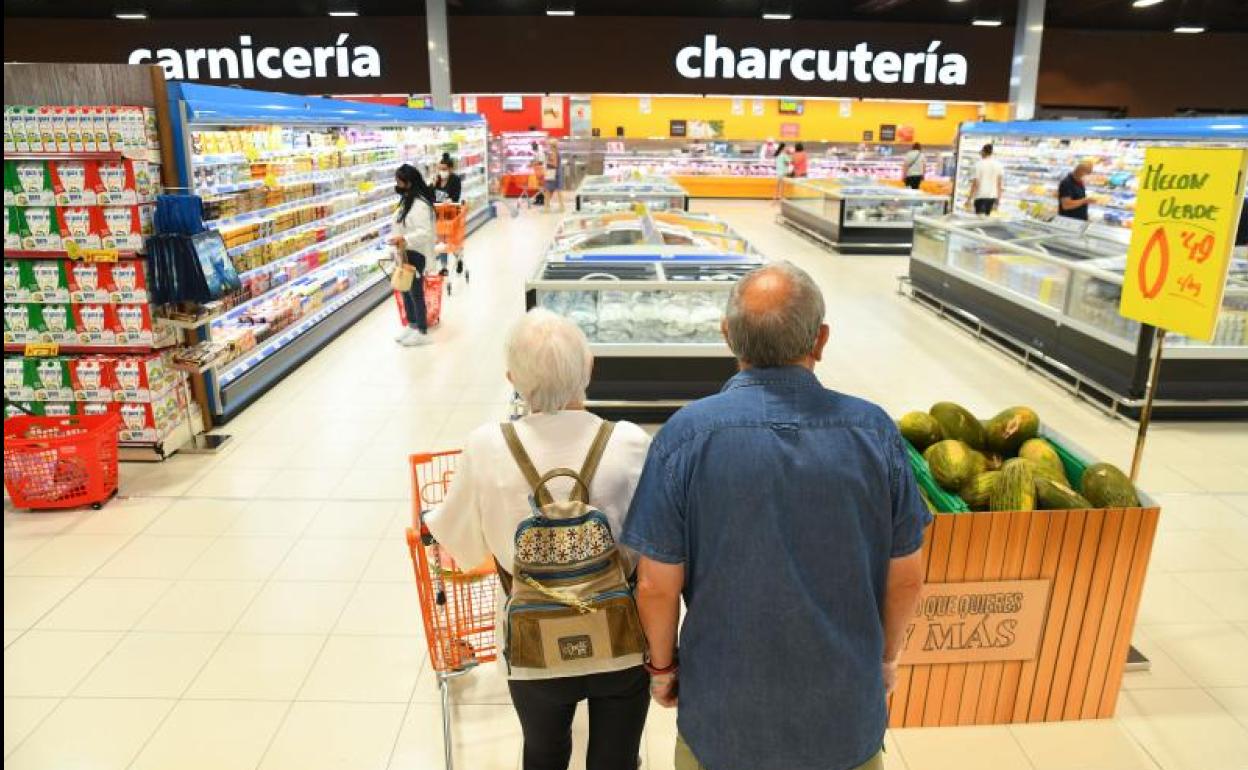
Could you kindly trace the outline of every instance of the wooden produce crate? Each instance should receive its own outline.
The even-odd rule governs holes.
[[[925,536],[926,587],[901,660],[898,685],[890,700],[890,727],[974,725],[1104,718],[1114,714],[1160,513],[1159,507],[1141,493],[1142,507],[1080,510],[938,513]],[[1048,434],[1063,455],[1072,481],[1077,483],[1088,461],[1064,439]]]

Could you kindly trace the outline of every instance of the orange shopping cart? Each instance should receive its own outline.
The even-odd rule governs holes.
[[[469,281],[469,273],[464,262],[464,244],[466,233],[467,207],[465,203],[447,203],[435,204],[436,218],[436,231],[438,242],[445,245],[444,255],[439,255],[438,260],[443,263],[443,274],[449,274],[449,258],[453,255],[456,261],[455,274],[462,274],[465,282]],[[448,281],[447,294],[451,293],[452,287]]]
[[[414,491],[414,521],[421,521],[418,532],[413,526],[407,529],[407,540],[413,563],[431,666],[437,675],[440,688],[446,770],[453,770],[449,681],[465,674],[479,665],[496,659],[495,616],[499,580],[492,560],[471,569],[465,569],[455,563],[436,543],[421,519],[424,512],[444,499],[455,472],[459,451],[412,455],[410,461]]]

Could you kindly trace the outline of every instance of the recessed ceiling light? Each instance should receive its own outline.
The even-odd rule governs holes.
[[[1161,4],[1165,0],[1133,0],[1132,7],[1139,8],[1145,8]]]
[[[549,0],[547,4],[546,15],[551,16],[558,16],[569,17],[575,15],[575,5],[573,0]]]
[[[989,27],[1000,27],[1004,23],[999,19],[993,19],[977,18],[972,21],[972,26]]]
[[[761,17],[765,20],[792,20],[792,13],[764,13]]]
[[[1173,31],[1180,34],[1197,34],[1205,32],[1206,30],[1205,26],[1187,25],[1179,25],[1174,28]]]
[[[352,17],[358,17],[359,15],[358,11],[354,10],[332,10],[327,13],[331,17],[341,18]]]
[[[575,16],[575,10],[547,10],[546,15],[551,16]]]
[[[146,20],[148,17],[146,11],[140,10],[134,10],[132,11],[121,11],[114,13],[114,17],[119,20]]]

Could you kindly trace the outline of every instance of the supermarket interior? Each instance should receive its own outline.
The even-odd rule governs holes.
[[[15,770],[914,770],[1248,770],[1248,7],[1240,0],[272,0],[5,1],[4,91],[4,768]],[[820,472],[823,510],[776,514],[847,520],[868,490],[882,520],[909,498],[930,522],[910,555],[924,581],[903,613],[872,592],[868,629],[855,628],[847,593],[872,589],[854,568],[776,544],[769,488],[806,483],[802,457],[749,471],[779,479],[743,495],[739,532],[718,530],[695,485],[722,455],[696,454],[679,504],[686,557],[660,558],[631,539],[643,490],[676,482],[670,465],[605,453],[597,478],[626,477],[622,511],[584,485],[595,513],[572,519],[510,461],[498,424],[538,434],[572,411],[639,425],[657,449],[670,422],[694,446],[695,403],[762,371],[727,341],[750,307],[748,275],[787,275],[785,261],[803,270],[823,294],[829,342],[810,362],[821,386],[880,406],[907,482]],[[546,323],[593,354],[592,377],[564,409],[545,415],[526,377],[567,377],[566,361],[514,367],[524,318]],[[459,563],[441,531],[459,470],[481,518],[512,516],[482,564]],[[786,694],[779,683],[859,682],[833,654],[874,638],[898,640],[878,691]],[[675,708],[663,708],[663,688],[681,679],[649,582],[683,564],[680,649],[689,689]],[[694,562],[735,537],[805,592],[750,606],[767,581],[735,564]],[[588,520],[607,524],[612,564],[636,564],[621,538],[640,552],[641,570],[583,596]],[[881,717],[867,764],[809,752],[875,711]],[[607,682],[635,672],[649,712],[631,728]],[[522,537],[563,528],[582,538],[526,563]],[[741,614],[688,624],[729,583]],[[769,415],[766,430],[789,453],[806,425]],[[782,633],[798,614],[831,643]],[[579,463],[592,439],[554,433]],[[646,668],[619,651],[635,627]],[[902,551],[882,560],[890,595]],[[497,465],[476,454],[497,436]],[[877,524],[836,525],[871,538]],[[788,715],[787,697],[817,707]],[[571,719],[571,759],[558,756]]]

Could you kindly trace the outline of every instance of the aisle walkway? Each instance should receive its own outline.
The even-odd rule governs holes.
[[[6,508],[4,522],[5,767],[11,770],[57,770],[70,767],[157,770],[431,770],[442,766],[437,687],[425,660],[415,593],[402,534],[409,517],[405,455],[416,450],[457,447],[473,426],[506,416],[508,395],[500,354],[503,330],[523,309],[522,288],[557,217],[532,214],[497,221],[469,240],[472,290],[451,300],[435,348],[399,349],[391,342],[396,318],[390,304],[377,310],[224,429],[236,440],[218,457],[179,456],[160,466],[125,466],[122,499],[98,513],[19,515]],[[1165,509],[1136,642],[1154,661],[1153,673],[1128,675],[1117,719],[1086,723],[897,731],[889,737],[890,770],[1245,770],[1248,766],[1248,431],[1243,424],[1157,425],[1142,482]],[[770,257],[792,259],[815,273],[827,295],[834,337],[819,373],[828,385],[873,399],[895,414],[951,397],[983,415],[1012,404],[1031,404],[1048,424],[1106,459],[1127,463],[1133,431],[1079,404],[894,294],[903,259],[834,257],[776,226],[766,203],[711,203],[698,206],[725,215]],[[456,688],[458,767],[468,770],[515,770],[520,736],[498,673],[482,670]],[[645,768],[670,770],[674,714],[655,710],[647,732]]]

